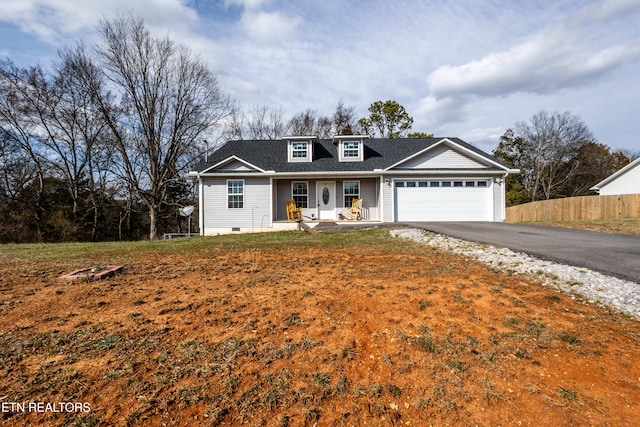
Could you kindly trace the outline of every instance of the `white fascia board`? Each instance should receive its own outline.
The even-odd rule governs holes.
[[[281,137],[282,140],[289,141],[316,141],[318,140],[317,136],[313,135],[307,135],[305,136],[287,136]]]
[[[633,168],[640,164],[640,157],[603,180],[597,184],[590,188],[590,190],[597,191],[601,189],[601,188]]]
[[[335,178],[360,176],[363,177],[376,177],[381,176],[381,172],[363,171],[333,171],[329,172],[319,171],[314,172],[310,171],[311,172],[285,172],[277,173],[273,174],[274,177],[282,179],[285,178],[300,178],[304,177],[311,178],[317,177],[322,178]]]
[[[369,139],[369,135],[334,135],[331,142],[335,143],[336,141],[343,140],[363,140]]]
[[[453,145],[459,149],[473,158],[483,160],[506,171],[510,170],[514,171],[517,169],[508,169],[503,165],[494,161],[491,159],[466,148],[447,138],[444,138],[430,146],[406,158],[401,160],[385,169],[387,171],[398,166],[431,150],[440,145],[444,144],[448,144]]]
[[[404,176],[421,176],[430,177],[447,175],[448,176],[453,176],[457,175],[462,176],[476,175],[487,176],[505,176],[505,171],[488,170],[480,169],[456,169],[450,170],[446,169],[428,170],[412,170],[408,169],[406,170],[389,170],[384,172],[385,176],[393,175]]]
[[[277,178],[281,179],[286,178],[295,178],[295,179],[304,177],[309,178],[317,177],[324,178],[338,178],[346,176],[379,177],[382,172],[378,171],[373,172],[371,171],[320,171],[298,172],[285,172],[265,171],[259,175],[262,176]],[[216,172],[202,173],[197,176],[203,177],[251,177],[258,176],[257,174],[245,172],[234,172],[227,171],[223,172]]]
[[[201,175],[211,173],[210,171],[224,164],[234,160],[239,162],[251,168],[263,173],[267,172],[261,168],[246,161],[240,158],[235,155],[233,155],[215,164],[199,173],[197,174]]]

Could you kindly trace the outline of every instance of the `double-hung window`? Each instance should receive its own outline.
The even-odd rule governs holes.
[[[291,157],[294,159],[304,159],[308,158],[308,142],[293,142],[291,145]]]
[[[230,209],[240,209],[244,208],[244,180],[227,180],[227,207]]]
[[[343,141],[343,158],[348,159],[356,159],[360,157],[360,141]]]
[[[293,137],[285,138],[287,141],[287,150],[288,162],[311,162],[313,155],[313,144],[317,137],[311,136],[303,136],[301,137]]]
[[[292,198],[296,203],[296,207],[301,208],[308,208],[308,182],[292,182]]]
[[[348,208],[352,206],[352,199],[359,199],[360,197],[359,185],[359,181],[344,181],[343,185],[344,197],[344,208]]]
[[[336,144],[338,159],[341,162],[360,162],[365,161],[365,151],[364,140],[369,137],[366,135],[343,135],[339,136],[335,136],[332,143]]]

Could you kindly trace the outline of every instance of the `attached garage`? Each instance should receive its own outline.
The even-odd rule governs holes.
[[[412,180],[398,180],[394,181],[395,220],[400,222],[415,221],[494,221],[494,206],[492,184],[491,179],[448,179]]]

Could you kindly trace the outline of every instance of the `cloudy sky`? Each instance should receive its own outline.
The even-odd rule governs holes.
[[[599,141],[613,148],[640,150],[640,0],[364,0],[0,0],[0,56],[12,59],[19,66],[41,65],[47,67],[60,47],[72,45],[79,39],[93,41],[98,20],[128,13],[142,17],[150,30],[191,47],[206,59],[226,90],[243,106],[267,105],[282,108],[288,116],[311,107],[323,115],[330,115],[339,101],[356,108],[359,117],[367,115],[367,107],[374,101],[392,99],[401,103],[414,118],[413,130],[460,137],[490,152],[504,131],[518,121],[527,121],[540,110],[570,112],[582,118]]]

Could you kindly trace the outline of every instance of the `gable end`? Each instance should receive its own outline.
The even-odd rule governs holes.
[[[474,152],[466,149],[447,139],[443,139],[429,147],[418,152],[398,162],[385,170],[392,170],[396,169],[407,170],[444,169],[493,169],[497,166],[501,166]]]
[[[258,167],[235,156],[232,156],[220,162],[219,162],[208,168],[199,173],[201,174],[214,173],[256,173],[258,172],[263,173],[266,171]]]

